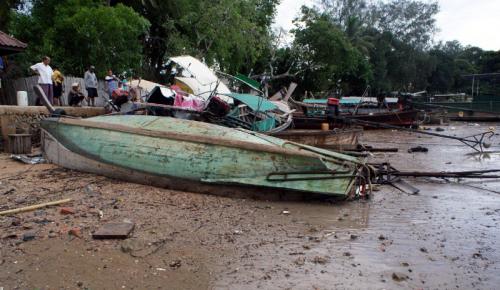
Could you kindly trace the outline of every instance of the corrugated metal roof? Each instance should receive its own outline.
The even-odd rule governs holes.
[[[26,48],[27,44],[18,40],[15,38],[10,36],[2,31],[0,31],[0,47],[7,48],[12,48],[12,50],[21,50]]]

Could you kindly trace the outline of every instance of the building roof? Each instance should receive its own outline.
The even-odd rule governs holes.
[[[0,31],[0,55],[4,55],[22,51],[27,48],[27,44],[18,40],[15,38],[10,36],[2,31]]]

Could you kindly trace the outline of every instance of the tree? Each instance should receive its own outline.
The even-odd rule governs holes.
[[[428,87],[428,78],[434,67],[433,59],[428,55],[427,51],[434,32],[436,30],[434,17],[440,8],[435,1],[429,2],[414,0],[369,1],[365,0],[321,0],[319,12],[325,14],[331,22],[341,29],[352,46],[365,57],[365,61],[359,63],[361,67],[367,63],[361,71],[365,71],[365,77],[345,79],[355,87],[359,87],[360,83],[354,84],[358,79],[371,80],[372,92],[379,93],[395,90],[420,90]]]
[[[303,7],[300,21],[303,25],[294,30],[295,37],[294,48],[298,53],[299,59],[299,63],[303,70],[303,85],[305,90],[312,90],[329,91],[336,90],[341,88],[346,91],[362,91],[371,77],[369,66],[364,56],[355,48],[350,43],[340,28],[332,22],[329,16],[307,8]],[[342,82],[348,78],[352,83],[359,81],[355,87],[349,85],[349,82]]]
[[[369,6],[366,0],[319,0],[321,11],[325,13],[331,17],[332,21],[341,27],[342,30],[347,31],[349,26],[352,25],[351,21],[355,19],[364,26],[369,21],[370,13]]]
[[[369,50],[373,48],[373,39],[367,32],[367,28],[363,26],[363,24],[359,18],[355,16],[350,16],[347,20],[345,28],[345,32],[347,37],[353,46],[357,48],[359,51],[365,55],[369,55]]]
[[[2,0],[0,3],[0,30],[4,31],[8,31],[8,23],[9,23],[11,19],[12,11],[13,10],[17,9],[23,6],[24,2],[23,0]]]
[[[122,5],[118,5],[114,7],[83,7],[71,16],[57,19],[53,30],[45,42],[45,47],[49,46],[48,41],[55,43],[67,42],[65,46],[52,46],[53,55],[63,60],[62,65],[66,70],[75,74],[81,72],[81,68],[92,64],[96,66],[96,70],[102,74],[109,68],[121,72],[131,69],[137,71],[141,69],[143,64],[141,39],[150,24],[130,8]],[[64,14],[62,10],[58,15]]]
[[[436,0],[430,2],[414,0],[392,0],[387,2],[380,1],[371,6],[372,15],[370,19],[372,21],[371,25],[381,31],[390,32],[400,40],[418,49],[427,48],[436,30],[436,21],[434,17],[439,11],[439,6]]]
[[[67,0],[63,1],[45,0],[39,0],[33,2],[33,7],[29,14],[16,13],[13,25],[14,33],[20,35],[21,39],[30,39],[30,44],[27,53],[22,56],[22,62],[25,66],[45,55],[51,56],[54,63],[60,66],[66,74],[81,75],[86,67],[92,64],[96,66],[96,70],[99,75],[103,76],[108,68],[121,72],[129,69],[140,70],[143,64],[142,51],[142,40],[149,25],[148,21],[143,18],[132,9],[123,5],[111,7],[101,5],[100,1],[84,0]],[[53,18],[43,16],[48,9],[53,9],[51,12],[58,16]]]
[[[146,65],[151,73],[151,77],[159,78],[162,68],[168,57],[183,54],[191,54],[206,61],[209,65],[217,64],[220,69],[229,73],[244,72],[250,72],[253,66],[266,52],[270,40],[270,29],[278,0],[178,0],[174,1],[142,0],[125,0],[123,1],[116,1],[132,7],[151,22],[149,36],[145,41]]]
[[[273,8],[277,1],[248,0],[221,0],[217,1],[199,1],[198,14],[192,14],[186,19],[192,32],[190,34],[192,38],[198,57],[204,57],[209,64],[215,63],[219,64],[221,69],[230,73],[235,73],[242,70],[248,70],[257,60],[261,55],[270,41],[269,30],[274,12]],[[265,8],[261,8],[263,4]]]

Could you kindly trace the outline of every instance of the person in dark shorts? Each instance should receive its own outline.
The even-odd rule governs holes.
[[[54,66],[52,77],[53,85],[53,104],[56,106],[62,106],[61,96],[62,96],[63,91],[63,87],[64,77],[57,66]]]
[[[95,68],[94,66],[90,66],[88,70],[85,72],[84,77],[85,87],[87,91],[87,95],[88,99],[90,105],[94,107],[95,105],[95,98],[99,96],[98,95],[97,91],[98,83],[97,78],[95,74]]]

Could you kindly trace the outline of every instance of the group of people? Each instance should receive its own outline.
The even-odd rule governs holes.
[[[58,106],[62,106],[61,96],[64,92],[64,76],[55,65],[53,70],[50,64],[51,60],[48,56],[44,56],[41,62],[30,67],[32,71],[39,76],[38,83],[46,95],[49,102],[54,105]],[[98,96],[98,80],[95,71],[95,67],[91,65],[84,74],[84,83],[87,94],[86,96],[82,93],[79,82],[71,83],[71,88],[68,94],[68,106],[81,106],[83,101],[86,100],[87,104],[91,106],[95,106],[95,100]],[[119,78],[114,75],[111,69],[109,69],[105,78],[106,86],[106,90],[110,97],[114,100],[118,98],[123,98],[123,96],[128,96],[128,92],[123,89],[123,85]],[[41,101],[37,99],[37,105],[41,105]]]

